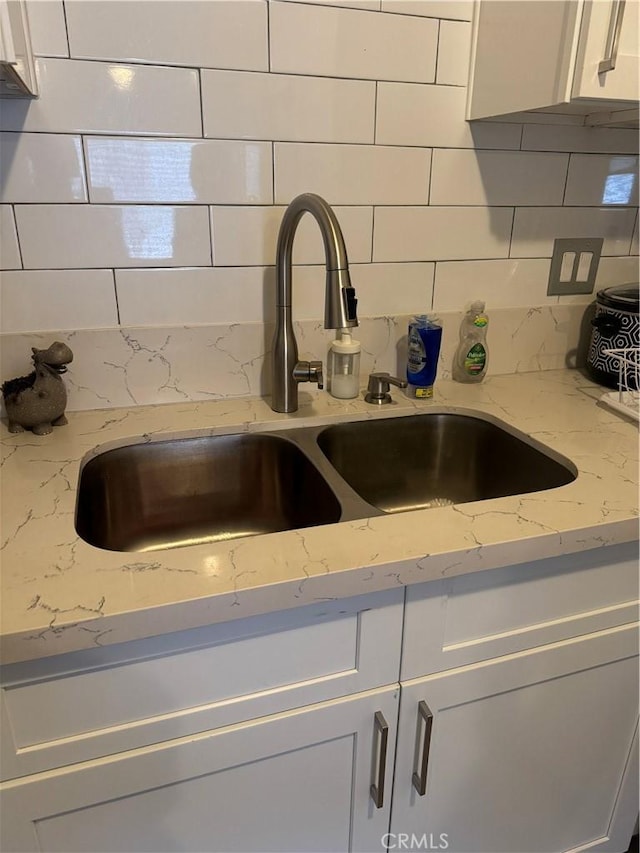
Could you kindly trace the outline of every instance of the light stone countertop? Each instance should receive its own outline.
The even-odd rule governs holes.
[[[477,386],[438,381],[433,401],[413,401],[394,390],[395,405],[376,408],[359,401],[337,401],[325,393],[300,391],[301,409],[294,415],[277,415],[260,399],[240,399],[70,413],[69,424],[42,438],[29,432],[13,435],[2,424],[2,527],[0,556],[2,661],[15,662],[130,640],[297,606],[508,565],[638,539],[638,425],[597,403],[603,390],[576,371],[558,370],[490,377]],[[104,448],[181,436],[270,429],[451,409],[473,410],[496,417],[571,460],[579,471],[576,481],[553,490],[226,541],[141,553],[112,552],[92,547],[79,538],[73,525],[76,489],[81,462]]]

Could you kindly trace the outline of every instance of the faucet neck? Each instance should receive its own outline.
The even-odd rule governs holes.
[[[337,218],[325,200],[314,194],[301,194],[292,201],[285,212],[279,229],[276,257],[276,318],[272,357],[272,409],[277,412],[295,412],[298,407],[298,382],[314,381],[322,388],[322,362],[298,362],[297,346],[292,323],[292,258],[294,237],[301,217],[307,212],[313,215],[321,231],[325,251],[326,281],[324,325],[328,330],[357,326],[355,290],[351,287],[345,243]]]
[[[327,202],[318,195],[306,193],[296,197],[290,204],[284,214],[279,231],[276,256],[276,308],[292,306],[292,263],[293,245],[298,224],[304,213],[311,213],[316,220],[320,229],[324,245],[326,271],[327,269],[324,328],[339,328],[357,325],[354,295],[350,280],[347,253],[341,229],[335,214]]]

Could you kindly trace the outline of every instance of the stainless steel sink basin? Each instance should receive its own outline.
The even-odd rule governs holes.
[[[481,500],[539,491],[561,486],[574,480],[576,475],[564,465],[492,422],[467,415],[451,413],[433,413],[399,418],[364,421],[331,426],[318,435],[318,444],[330,463],[355,492],[372,505],[388,513]]]
[[[341,507],[333,492],[301,449],[287,439],[267,434],[240,434],[132,445],[105,452],[88,462],[81,473],[76,512],[76,528],[81,537],[91,544],[108,550],[139,551],[222,540],[329,523],[340,520]]]
[[[119,551],[145,551],[223,540],[383,515],[389,513],[539,491],[561,486],[575,479],[575,467],[528,438],[479,415],[431,412],[417,415],[359,421],[335,425],[141,443],[106,451],[87,462],[81,470],[76,507],[76,529],[82,538],[96,547]]]

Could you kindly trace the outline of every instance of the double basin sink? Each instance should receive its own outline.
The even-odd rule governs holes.
[[[576,470],[572,463],[535,441],[490,417],[459,412],[431,413],[356,421],[328,426],[291,428],[269,432],[239,433],[134,444],[106,451],[89,460],[81,470],[76,509],[76,530],[91,545],[113,551],[145,551],[205,543],[427,508],[535,492],[565,485],[575,479]]]

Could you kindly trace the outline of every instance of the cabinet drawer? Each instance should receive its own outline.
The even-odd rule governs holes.
[[[626,543],[600,549],[409,587],[407,593],[401,676],[404,680],[493,658],[635,621],[638,613],[638,543]]]
[[[4,667],[2,679],[2,775],[6,779],[227,725],[395,682],[399,671],[403,598],[402,589],[340,601],[324,602],[294,610],[103,648]]]

